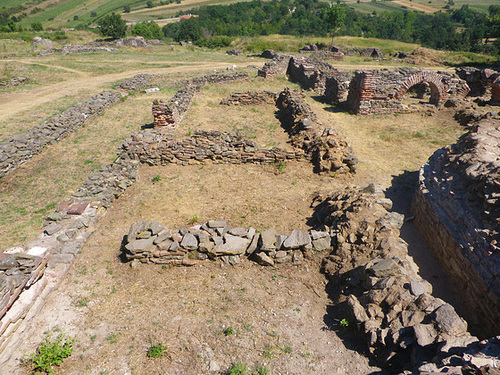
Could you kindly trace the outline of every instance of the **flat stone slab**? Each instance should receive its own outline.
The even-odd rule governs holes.
[[[296,249],[307,245],[311,243],[310,237],[309,237],[308,233],[303,231],[293,230],[289,237],[284,241],[283,246],[286,249]]]
[[[191,233],[187,233],[183,238],[180,244],[181,247],[188,250],[196,250],[198,247],[198,241],[196,237],[196,236]]]
[[[68,214],[79,215],[83,214],[83,213],[90,203],[88,202],[78,202],[70,205],[67,211]]]
[[[152,238],[134,240],[128,243],[125,247],[129,251],[134,254],[139,252],[143,252],[145,251],[153,245],[154,237],[150,237]]]

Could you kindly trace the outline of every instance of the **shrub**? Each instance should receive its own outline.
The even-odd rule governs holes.
[[[195,44],[201,47],[213,48],[217,48],[228,47],[231,43],[233,40],[231,37],[227,36],[214,36],[210,38],[202,38],[196,41]]]
[[[161,28],[154,22],[142,22],[133,26],[132,31],[131,31],[133,35],[145,37],[143,38],[147,39],[162,39],[164,35],[163,34]]]
[[[37,353],[31,355],[27,362],[33,363],[35,372],[41,371],[43,373],[51,374],[53,371],[53,366],[60,366],[64,359],[68,357],[72,354],[73,348],[72,346],[75,341],[75,338],[65,338],[65,334],[60,334],[53,342],[49,334],[37,349]]]
[[[31,29],[34,31],[43,31],[43,27],[42,24],[38,22],[39,23],[32,23],[31,25]]]

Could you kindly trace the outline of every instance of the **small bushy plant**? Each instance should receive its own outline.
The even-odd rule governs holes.
[[[73,344],[76,340],[73,338],[66,338],[64,334],[59,334],[55,340],[52,340],[51,336],[47,335],[43,342],[39,346],[36,353],[31,355],[27,361],[28,363],[32,363],[34,365],[33,374],[42,372],[43,373],[52,374],[54,366],[60,366],[65,358],[69,357],[73,351]]]

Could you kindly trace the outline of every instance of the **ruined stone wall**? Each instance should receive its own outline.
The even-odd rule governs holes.
[[[126,259],[131,260],[137,260],[143,263],[166,264],[189,266],[193,266],[199,261],[209,259],[214,260],[218,259],[228,264],[234,265],[240,263],[241,257],[246,257],[264,266],[273,266],[279,264],[292,262],[298,263],[312,250],[321,251],[329,249],[331,245],[331,239],[328,232],[310,230],[310,232],[294,230],[289,234],[279,234],[276,230],[272,229],[261,232],[253,228],[230,227],[225,221],[217,220],[211,220],[204,224],[178,230],[171,230],[155,221],[150,222],[144,221],[133,223],[126,238],[123,249]]]
[[[481,121],[455,144],[451,147],[438,150],[420,170],[419,188],[413,200],[412,209],[415,216],[415,223],[453,281],[462,297],[467,311],[467,319],[483,337],[500,333],[500,271],[497,267],[500,263],[500,229],[498,225],[498,219],[500,212],[500,164],[497,157],[500,144],[500,120],[490,120]]]
[[[450,98],[460,99],[465,97],[470,90],[466,83],[455,75],[445,72],[434,72],[417,68],[400,68],[396,69],[389,69],[369,71],[357,71],[349,87],[347,102],[350,109],[355,113],[363,114],[378,113],[386,113],[408,111],[412,109],[404,105],[401,101],[409,89],[413,86],[423,82],[429,85],[431,93],[430,103],[437,105],[442,103]]]
[[[197,131],[191,136],[178,141],[164,136],[156,131],[147,130],[135,134],[123,143],[122,149],[141,162],[150,165],[166,165],[173,163],[184,165],[197,162],[210,161],[221,163],[243,164],[247,163],[266,164],[290,160],[306,160],[302,151],[286,151],[276,147],[269,149],[261,149],[252,141],[243,139],[240,134],[216,131]]]
[[[155,100],[153,103],[152,112],[154,121],[153,122],[155,128],[162,128],[166,127],[174,130],[179,124],[190,107],[194,98],[195,93],[201,89],[201,86],[197,85],[188,85],[178,90],[168,103],[164,103],[160,100]]]
[[[290,136],[292,145],[297,148],[303,150],[310,158],[315,167],[316,172],[323,172],[332,174],[354,172],[356,168],[357,160],[351,148],[343,136],[336,130],[330,127],[326,127],[319,123],[315,114],[304,100],[304,96],[298,92],[286,88],[279,96],[276,104],[279,110],[278,115],[283,126]]]
[[[167,77],[162,75],[144,74],[138,74],[129,79],[125,80],[118,85],[118,89],[119,88],[126,90],[130,92],[133,92],[156,86],[164,86],[164,82]]]
[[[222,99],[220,103],[222,105],[226,105],[230,106],[235,105],[250,105],[271,104],[275,105],[278,94],[274,92],[266,91],[249,91],[242,93],[233,93],[230,97]]]
[[[228,83],[236,81],[248,80],[249,78],[248,73],[242,72],[236,72],[232,73],[228,73],[226,74],[222,73],[212,74],[185,80],[176,83],[176,85],[185,86],[189,85],[200,86],[207,84]]]
[[[278,76],[282,76],[286,75],[286,74],[291,56],[290,55],[278,53],[274,56],[272,60],[269,61],[264,64],[263,68],[258,70],[258,76],[260,77],[269,78]]]
[[[23,163],[42,151],[44,147],[59,140],[63,139],[110,106],[120,101],[121,95],[117,92],[104,92],[96,95],[85,101],[72,107],[61,114],[54,117],[46,121],[41,125],[34,127],[25,133],[17,135],[6,141],[0,143],[0,178],[4,176],[7,172],[15,170]]]

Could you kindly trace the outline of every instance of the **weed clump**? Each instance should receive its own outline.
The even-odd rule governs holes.
[[[41,373],[52,374],[54,370],[53,366],[60,366],[65,358],[69,357],[73,351],[73,344],[76,340],[70,337],[66,338],[64,334],[59,334],[55,340],[52,340],[51,336],[48,334],[38,348],[36,353],[31,355],[25,362],[28,365],[34,365],[32,374],[39,374]]]
[[[153,345],[148,349],[147,356],[149,358],[159,358],[163,356],[165,351],[167,351],[168,348],[162,344],[160,343]]]

